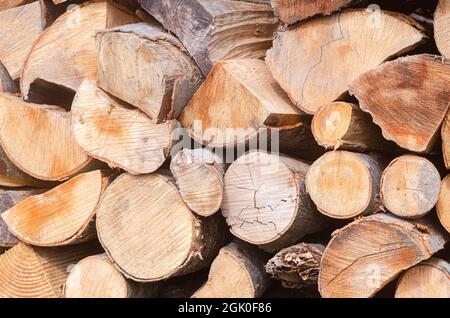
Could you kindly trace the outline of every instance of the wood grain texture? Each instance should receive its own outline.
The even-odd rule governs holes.
[[[225,180],[224,195],[221,209],[232,234],[247,242],[258,245],[263,249],[272,252],[278,251],[282,248],[292,245],[307,234],[316,232],[322,229],[324,225],[322,216],[318,213],[305,189],[305,177],[309,167],[307,163],[284,156],[279,156],[261,151],[251,151],[234,161],[225,173]]]
[[[34,0],[0,0],[0,11],[2,11],[13,8],[23,5],[27,4],[33,1]]]
[[[133,174],[144,174],[156,171],[165,161],[169,154],[172,147],[172,132],[175,127],[175,123],[170,121],[155,125],[141,110],[133,109],[119,100],[113,98],[96,86],[94,81],[86,80],[80,85],[72,105],[72,116],[71,123],[74,136],[78,143],[90,156],[106,162],[111,167],[119,167]]]
[[[442,259],[432,258],[407,270],[400,278],[398,282],[395,297],[400,298],[450,298],[450,264]]]
[[[426,159],[421,157],[410,155],[404,155],[393,160],[384,171],[381,178],[380,193],[383,206],[388,210],[398,216],[406,218],[419,218],[424,216],[434,208],[439,198],[441,179],[439,172],[433,164],[433,163]]]
[[[260,128],[268,128],[272,127],[281,129],[294,126],[304,121],[304,114],[294,107],[287,97],[270,75],[263,61],[255,59],[246,59],[242,60],[231,60],[218,62],[183,111],[179,119],[182,125],[196,141],[211,147],[232,147],[242,145],[257,137]]]
[[[370,115],[360,110],[358,106],[354,104],[343,102],[334,102],[329,104],[322,106],[314,116],[311,127],[314,137],[318,144],[328,149],[337,150],[337,149],[361,152],[366,152],[371,150],[388,151],[393,147],[382,137],[381,129],[373,123]]]
[[[151,298],[156,295],[158,288],[158,284],[140,284],[126,279],[113,265],[110,259],[104,253],[85,258],[79,262],[72,268],[64,286],[63,292],[64,298]]]
[[[97,2],[86,2],[79,6],[75,6],[57,19],[35,42],[26,60],[21,77],[21,90],[25,99],[29,97],[31,84],[38,79],[76,92],[83,79],[96,79],[97,73],[97,53],[94,36],[97,31],[107,28],[138,21],[136,17],[107,1],[99,1]]]
[[[95,233],[93,220],[100,200],[109,182],[109,172],[98,170],[81,174],[42,194],[31,196],[2,213],[1,217],[12,233],[22,241],[35,246],[60,246],[95,239]]]
[[[16,205],[28,197],[32,195],[40,194],[46,190],[43,189],[26,189],[22,190],[0,190],[0,213],[2,213]],[[9,230],[7,225],[1,217],[0,219],[0,247],[11,247],[17,244],[19,241]]]
[[[175,34],[181,41],[202,71],[205,76],[209,73],[214,64],[220,60],[247,58],[264,58],[266,51],[270,48],[273,35],[278,23],[270,6],[265,4],[258,4],[241,1],[219,0],[214,1],[204,0],[139,0],[141,6],[153,16],[167,29]]]
[[[374,213],[380,210],[381,203],[379,197],[380,181],[381,175],[385,166],[378,156],[370,154],[365,154],[353,153],[345,151],[337,151],[333,152],[328,152],[313,163],[306,176],[306,190],[321,213],[327,216],[338,219],[349,219],[361,215]]]
[[[92,159],[86,155],[73,136],[70,125],[70,113],[66,112],[55,106],[41,105],[27,103],[17,97],[1,94],[0,99],[0,116],[1,120],[0,139],[3,150],[15,165],[28,174],[41,180],[64,180],[88,166]]]
[[[269,279],[267,275],[264,271],[264,264],[267,258],[257,248],[249,244],[239,241],[234,241],[222,248],[212,264],[210,270],[208,280],[199,290],[195,292],[192,298],[256,298],[260,297],[269,285]]]
[[[317,288],[318,279],[321,259],[326,246],[316,243],[300,243],[281,250],[266,263],[265,268],[266,271],[271,277],[281,281],[281,285],[285,288],[302,289]]]
[[[450,233],[450,175],[447,175],[444,179],[442,183],[438,202],[436,208],[438,217],[441,223],[446,230]]]
[[[441,132],[443,159],[444,157],[444,162],[447,169],[450,170],[450,111],[448,111],[447,115],[443,123]]]
[[[293,103],[306,112],[313,114],[322,106],[338,99],[348,90],[348,85],[360,75],[373,68],[392,56],[407,52],[423,41],[424,37],[423,30],[411,19],[403,15],[386,12],[375,13],[364,10],[349,10],[327,17],[321,17],[313,19],[294,27],[278,32],[273,44],[273,48],[267,52],[266,62],[273,76],[290,97]]]
[[[199,215],[207,217],[215,213],[220,209],[223,197],[223,191],[224,183],[223,179],[225,166],[220,158],[211,151],[205,148],[199,148],[195,149],[182,149],[171,158],[170,169],[180,192],[181,196],[186,204],[191,210]]]
[[[401,58],[384,64],[377,68],[363,74],[350,85],[351,92],[359,99],[361,109],[371,114],[375,123],[382,128],[384,138],[393,141],[401,147],[414,152],[431,152],[450,103],[450,62],[444,60],[440,57],[424,54]],[[376,81],[377,85],[373,85]]]
[[[12,78],[15,79],[19,78],[21,72],[27,56],[34,42],[39,36],[43,32],[44,28],[41,18],[41,7],[39,1],[2,11],[0,11],[0,59]]]
[[[403,220],[394,216],[380,213],[375,215],[358,219],[335,233],[323,254],[319,276],[319,291],[323,297],[358,297],[371,297],[403,271],[429,258],[436,252],[444,248],[444,245],[450,237],[439,228],[433,224],[433,220],[425,219],[415,222]]]
[[[199,70],[182,45],[176,38],[162,29],[143,23],[121,26],[97,33],[96,38],[98,50],[98,85],[107,92],[137,107],[151,117],[156,124],[168,119],[176,119],[202,81],[202,76]],[[128,59],[122,59],[125,55]]]
[[[291,0],[271,0],[271,4],[277,17],[285,24],[293,24],[304,19],[318,15],[329,15],[334,12],[346,7],[355,2],[358,2],[358,0]]]
[[[124,174],[117,178],[107,189],[97,213],[97,230],[99,238],[105,250],[116,266],[126,277],[136,281],[145,282],[158,281],[171,277],[189,273],[205,267],[216,255],[223,243],[224,238],[222,225],[220,217],[200,218],[190,211],[183,201],[176,187],[169,178],[160,173],[141,176],[135,176]]]
[[[434,36],[440,53],[448,59],[450,59],[450,2],[447,0],[439,0],[434,17]]]
[[[79,245],[54,248],[50,249],[46,248],[32,247],[24,243],[20,243],[0,256],[0,297],[5,298],[56,298],[62,296],[62,289],[68,275],[70,266],[75,264],[82,259],[88,256],[98,254],[100,249],[97,244],[83,244]]]

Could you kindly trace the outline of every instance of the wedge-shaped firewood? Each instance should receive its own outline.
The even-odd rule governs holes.
[[[307,0],[271,0],[271,4],[277,17],[285,24],[292,24],[310,17],[321,14],[324,15],[328,15],[336,11],[349,5],[354,2],[358,2],[358,0],[313,0],[315,1]]]
[[[447,233],[443,233],[440,226],[435,226],[431,220],[423,219],[416,222],[408,221],[389,215],[381,213],[375,215],[359,219],[336,232],[327,247],[322,258],[319,279],[319,291],[323,297],[371,297],[403,271],[429,258],[435,253],[443,248],[449,238]]]
[[[328,17],[316,18],[292,28],[279,32],[274,41],[273,48],[267,52],[266,62],[272,74],[294,103],[307,113],[314,114],[321,106],[334,101],[347,92],[349,84],[363,73],[375,67],[390,57],[394,55],[406,52],[414,47],[425,38],[421,28],[411,19],[400,14],[382,12],[374,13],[364,10],[351,10]]]
[[[408,218],[418,218],[423,216],[432,210],[435,206],[438,200],[440,190],[441,180],[439,172],[433,164],[428,160],[421,157],[410,155],[406,155],[397,158],[391,162],[382,174],[381,181],[380,191],[383,206],[388,210],[398,216]]]
[[[81,174],[42,194],[31,196],[4,212],[1,216],[11,232],[22,241],[35,246],[58,246],[82,242],[95,238],[95,228],[93,219],[97,209],[100,199],[109,183],[109,172],[98,170]]]
[[[106,162],[112,167],[119,167],[133,174],[144,174],[153,172],[159,168],[165,161],[170,152],[172,145],[172,130],[175,126],[174,122],[169,121],[161,124],[154,124],[141,110],[131,109],[121,101],[113,98],[96,86],[94,81],[86,80],[80,85],[72,105],[72,131],[80,146],[91,156]]]
[[[328,149],[339,149],[363,152],[371,150],[386,151],[392,147],[382,136],[380,128],[373,123],[370,115],[360,110],[358,106],[353,104],[342,102],[333,102],[320,108],[315,115],[311,126],[314,137],[318,144]]]
[[[400,298],[450,298],[450,264],[442,259],[432,258],[407,270],[400,278],[398,282],[395,297]]]
[[[304,288],[317,288],[318,279],[321,259],[326,246],[316,243],[302,243],[283,249],[277,253],[274,257],[269,260],[265,266],[266,272],[276,279],[281,281],[281,285],[285,288],[303,289]]]
[[[274,32],[278,22],[273,13],[272,9],[269,5],[249,3],[242,1],[218,0],[213,1],[207,0],[140,0],[142,7],[158,20],[165,28],[173,32],[180,40],[195,60],[205,76],[206,76],[217,61],[228,59],[253,58],[264,58],[267,50],[271,47]]]
[[[234,241],[221,249],[219,254],[211,265],[208,280],[199,290],[194,293],[193,298],[257,298],[261,296],[268,287],[270,281],[267,274],[263,271],[266,258],[256,247],[246,243],[238,241]]]
[[[157,281],[195,271],[208,265],[217,254],[223,243],[224,237],[221,219],[219,215],[208,218],[201,218],[192,213],[183,201],[176,187],[169,178],[161,174],[154,174],[142,176],[134,176],[127,174],[123,174],[110,185],[103,198],[97,213],[97,230],[99,238],[105,250],[116,266],[127,278],[143,282]]]
[[[251,151],[232,163],[225,175],[224,197],[222,204],[222,212],[232,233],[239,238],[250,243],[255,244],[268,251],[276,251],[293,244],[307,234],[316,232],[322,229],[324,225],[324,217],[318,213],[305,189],[305,176],[310,166],[304,162],[287,157],[268,153],[261,151]]]
[[[381,127],[384,137],[395,142],[401,147],[414,152],[427,152],[431,151],[450,104],[450,62],[444,60],[440,57],[425,54],[402,58],[386,63],[375,69],[364,73],[350,85],[351,91],[359,99],[361,109],[371,114],[375,123]]]
[[[442,55],[449,59],[450,59],[450,1],[446,0],[440,0],[435,13],[434,18],[434,27],[435,37],[436,43]]]
[[[306,189],[320,212],[330,217],[338,219],[349,219],[361,215],[373,213],[379,211],[381,204],[379,198],[380,180],[384,167],[382,162],[379,157],[372,155],[354,153],[343,151],[336,151],[327,153],[314,162],[308,172],[306,179]]]
[[[35,81],[42,85],[56,86],[68,90],[76,91],[84,78],[96,79],[97,71],[97,53],[94,36],[97,31],[119,25],[136,22],[137,18],[108,1],[100,1],[98,2],[88,2],[74,7],[58,18],[36,41],[26,60],[21,78],[21,87],[24,98],[28,99],[30,92],[30,87]]]
[[[19,88],[16,82],[13,81],[10,75],[7,70],[4,66],[0,60],[0,93],[10,93],[12,94],[19,93]]]
[[[77,143],[71,131],[70,122],[70,114],[56,106],[40,105],[28,103],[17,97],[0,94],[0,140],[4,151],[15,165],[33,177],[44,180],[64,180],[86,167],[92,161]]]
[[[208,77],[183,111],[179,119],[183,127],[187,128],[192,137],[201,143],[213,147],[232,147],[247,142],[258,134],[258,130],[265,127],[281,128],[294,126],[304,120],[304,115],[290,103],[289,99],[272,78],[263,61],[255,59],[219,61],[214,67]]]
[[[450,233],[450,175],[448,175],[443,181],[441,187],[439,198],[436,208],[439,219],[444,228]]]
[[[153,283],[145,284],[140,284],[125,278],[113,265],[107,255],[103,253],[85,258],[79,262],[72,268],[64,286],[63,292],[64,298],[150,298],[155,296],[157,291],[158,285]]]
[[[443,123],[441,134],[442,138],[442,149],[444,161],[446,168],[450,170],[450,110],[447,114],[446,118]]]
[[[46,190],[40,189],[31,189],[29,190],[0,190],[0,214],[7,210],[11,208],[22,201],[26,198],[32,195],[39,194]],[[0,220],[0,247],[11,247],[15,245],[19,242],[17,238],[10,232],[7,225],[1,217]]]
[[[19,78],[21,72],[27,56],[33,44],[38,37],[43,32],[44,28],[41,17],[41,6],[39,0],[35,2],[0,12],[0,60],[7,70],[13,79]]]
[[[171,160],[170,169],[175,179],[181,195],[184,201],[192,211],[202,216],[210,216],[219,210],[222,202],[223,194],[223,187],[224,165],[222,160],[211,151],[205,148],[200,148],[191,150],[186,148],[179,151]]]
[[[178,117],[181,111],[189,101],[202,81],[202,76],[199,70],[182,45],[175,37],[158,28],[145,23],[137,23],[118,27],[97,33],[96,37],[98,50],[98,85],[107,92],[139,108],[152,118],[154,122],[159,123],[167,119],[174,119]],[[124,60],[123,56],[128,56]]]
[[[0,297],[17,298],[52,298],[61,297],[63,286],[69,273],[69,267],[87,256],[98,254],[100,251],[98,244],[91,243],[69,246],[53,248],[46,248],[32,247],[24,243],[20,243],[0,256],[0,290]]]

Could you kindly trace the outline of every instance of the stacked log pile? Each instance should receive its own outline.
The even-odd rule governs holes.
[[[386,294],[386,285],[395,286],[392,297],[450,297],[450,266],[449,261],[450,213],[450,0],[422,0],[377,1],[369,6],[365,1],[249,0],[25,0],[0,0],[0,297],[104,297],[127,298],[182,297],[205,298],[270,297],[281,289],[315,297],[375,297]]]

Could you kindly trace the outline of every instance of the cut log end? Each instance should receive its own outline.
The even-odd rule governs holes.
[[[361,215],[373,213],[379,210],[380,203],[378,198],[380,177],[384,167],[377,157],[369,155],[353,153],[342,151],[328,152],[320,158],[313,164],[308,172],[306,180],[306,188],[312,199],[320,212],[327,216],[338,219],[349,219]]]
[[[447,0],[440,0],[436,9],[434,17],[434,23],[435,37],[436,43],[442,55],[449,59],[450,59],[450,2]]]
[[[450,203],[449,205],[450,199],[450,175],[448,175],[443,181],[441,187],[439,198],[436,208],[439,219],[444,228],[450,233]]]
[[[397,158],[391,162],[382,175],[380,188],[382,201],[383,206],[391,212],[401,217],[412,218],[420,218],[432,210],[436,204],[438,200],[441,181],[440,174],[434,165],[426,159],[418,156],[407,155]]]

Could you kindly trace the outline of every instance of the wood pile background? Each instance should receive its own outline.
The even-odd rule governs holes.
[[[450,0],[341,1],[273,0],[38,0],[0,0],[0,297],[197,297],[450,297],[450,92]]]

